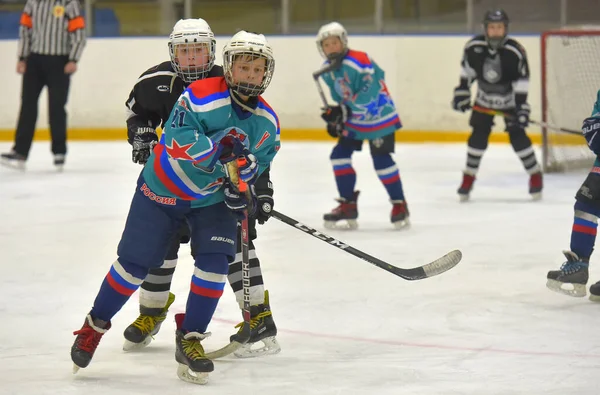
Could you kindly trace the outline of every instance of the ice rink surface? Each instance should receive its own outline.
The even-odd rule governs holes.
[[[112,264],[140,167],[132,163],[127,143],[71,143],[64,173],[54,172],[48,143],[35,143],[26,173],[0,167],[0,246],[2,262],[0,281],[0,394],[246,394],[250,395],[425,394],[599,394],[600,383],[600,304],[556,294],[545,288],[546,271],[559,267],[563,260],[561,249],[568,249],[574,193],[585,177],[585,172],[546,176],[543,201],[531,202],[527,193],[528,178],[508,145],[492,145],[486,154],[470,203],[459,204],[456,194],[465,160],[466,145],[398,145],[396,154],[411,213],[412,227],[404,232],[391,230],[388,198],[374,171],[367,150],[354,156],[354,165],[358,173],[360,228],[355,232],[325,231],[347,243],[403,268],[421,265],[456,248],[463,250],[463,260],[456,268],[437,277],[415,282],[407,282],[273,219],[259,229],[257,246],[282,348],[281,354],[243,361],[233,357],[218,361],[205,388],[178,380],[174,355],[174,324],[171,312],[153,343],[139,354],[122,352],[123,329],[137,317],[137,292],[113,321],[113,327],[103,339],[90,366],[72,376],[69,353],[74,337],[71,332],[80,328],[105,275]],[[334,208],[335,185],[328,158],[332,144],[284,143],[271,171],[275,187],[275,208],[322,231],[322,214]],[[210,350],[223,346],[241,317],[231,291],[227,288],[209,328],[213,335],[204,344]],[[182,247],[173,286],[177,298],[170,312],[184,311],[193,264],[187,245]],[[600,281],[600,268],[592,261],[590,282]],[[0,150],[7,151],[11,145],[2,142]]]

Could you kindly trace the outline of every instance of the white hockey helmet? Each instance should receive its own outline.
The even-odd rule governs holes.
[[[224,74],[227,84],[233,91],[246,96],[258,96],[263,93],[269,85],[273,76],[275,64],[272,48],[267,41],[264,35],[245,31],[242,30],[234,35],[223,48],[223,64]],[[251,83],[234,81],[233,76],[233,69],[234,61],[240,59],[244,59],[253,60],[259,58],[264,58],[266,62],[264,73],[261,84],[257,85]]]
[[[168,44],[171,62],[173,68],[180,78],[182,78],[187,84],[206,77],[213,65],[215,60],[215,51],[216,43],[213,32],[208,24],[204,19],[199,18],[197,19],[181,19],[175,25],[170,35]],[[177,54],[187,46],[193,47],[199,44],[206,44],[209,52],[208,58],[204,64],[190,67],[182,67],[179,63]]]
[[[342,43],[343,47],[343,53],[337,56],[345,55],[348,49],[348,37],[346,29],[340,23],[336,22],[332,22],[322,26],[319,30],[317,34],[317,41],[316,41],[318,49],[322,57],[326,59],[328,58],[324,52],[322,46],[323,40],[329,37],[338,37]]]

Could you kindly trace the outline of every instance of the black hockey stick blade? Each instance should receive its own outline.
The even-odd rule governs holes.
[[[338,64],[333,62],[329,62],[331,63],[325,65],[318,70],[312,73],[313,78],[316,80],[323,74],[324,74],[337,68]]]
[[[312,236],[337,248],[404,279],[410,281],[419,280],[435,276],[447,271],[457,265],[462,260],[462,254],[460,250],[454,250],[435,260],[422,266],[406,269],[397,267],[361,251],[353,247],[300,222],[273,209],[270,216],[286,224],[302,231]]]

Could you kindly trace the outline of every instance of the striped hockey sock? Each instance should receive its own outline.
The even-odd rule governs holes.
[[[377,174],[380,180],[386,189],[390,198],[392,201],[405,200],[402,184],[398,168],[390,154],[384,155],[375,155],[372,157],[374,166]]]
[[[252,242],[250,242],[249,251],[250,281],[250,305],[258,305],[264,303],[264,284],[259,260],[256,255],[256,251]],[[238,251],[233,262],[229,266],[228,280],[234,292],[240,308],[243,308],[243,296],[242,269],[242,254]],[[237,247],[240,247],[239,242]]]
[[[591,255],[594,248],[597,231],[598,223],[599,210],[580,202],[576,202],[575,205],[574,221],[572,229],[570,247],[571,251],[575,253],[581,258],[589,258]]]
[[[161,314],[167,302],[173,276],[177,263],[177,259],[165,260],[162,266],[158,268],[150,270],[140,288],[139,300],[140,304],[140,313],[146,315],[152,316]]]

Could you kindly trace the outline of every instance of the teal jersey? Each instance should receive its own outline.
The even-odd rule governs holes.
[[[269,167],[280,146],[280,127],[277,115],[262,97],[258,97],[253,111],[245,111],[234,101],[223,77],[216,77],[197,81],[191,84],[180,97],[172,110],[160,140],[144,168],[142,174],[144,181],[158,203],[172,202],[176,199],[190,201],[191,207],[203,207],[213,205],[224,200],[222,188],[225,180],[225,170],[218,160],[220,139],[228,133],[236,133],[252,153],[256,156],[260,174]]]
[[[596,100],[593,106],[591,117],[600,118],[600,90],[598,90]]]
[[[353,138],[359,140],[373,140],[393,133],[402,127],[401,122],[392,99],[389,93],[384,80],[384,71],[364,52],[349,50],[342,61],[342,65],[336,70],[323,74],[322,78],[329,88],[334,101],[349,108],[352,113],[343,128],[353,134]]]

